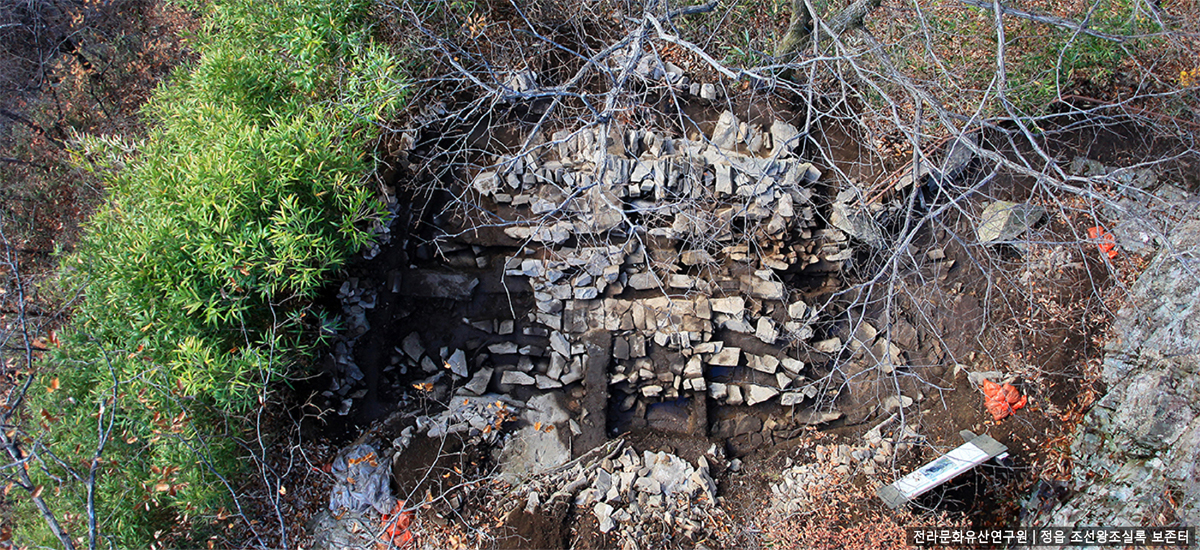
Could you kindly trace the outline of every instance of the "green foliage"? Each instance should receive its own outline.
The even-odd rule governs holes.
[[[1005,95],[1021,116],[1040,114],[1058,95],[1067,94],[1079,82],[1088,81],[1103,86],[1108,86],[1110,78],[1123,72],[1139,72],[1140,55],[1159,50],[1164,43],[1164,28],[1146,12],[1146,4],[1133,0],[1101,0],[1088,6],[1090,14],[1072,12],[1067,7],[1026,2],[1005,3],[1009,8],[1080,22],[1086,18],[1088,30],[1119,38],[1109,40],[1068,29],[1011,15],[1004,16],[1006,81],[1003,86]],[[887,36],[893,61],[904,72],[938,93],[950,107],[961,112],[976,111],[981,105],[985,115],[1007,116],[1007,111],[994,99],[997,53],[995,15],[992,11],[963,6],[960,2],[945,0],[918,1],[920,16],[902,20],[883,17],[872,19],[871,24]]]
[[[259,407],[268,388],[285,377],[312,347],[319,320],[309,304],[331,272],[369,239],[364,222],[383,213],[360,181],[371,168],[367,152],[376,121],[391,116],[402,104],[398,59],[372,41],[367,0],[223,0],[208,4],[207,22],[194,43],[202,58],[189,71],[177,71],[170,86],[160,88],[145,111],[154,124],[150,137],[136,147],[108,138],[82,138],[79,154],[97,160],[109,187],[109,203],[94,216],[76,253],[64,261],[64,282],[84,295],[49,362],[62,386],[53,391],[34,387],[29,400],[30,433],[43,433],[37,447],[56,458],[31,471],[56,494],[51,502],[73,536],[85,535],[85,490],[82,483],[108,421],[114,425],[98,468],[97,501],[99,522],[108,544],[121,548],[147,547],[159,530],[190,528],[195,538],[218,526],[198,519],[228,505],[239,474],[239,445],[251,423],[241,420]],[[54,544],[30,506],[17,537],[25,543]]]
[[[1076,79],[1085,79],[1102,84],[1119,71],[1131,68],[1123,65],[1126,61],[1133,61],[1138,50],[1154,48],[1161,39],[1155,37],[1165,29],[1141,12],[1142,3],[1128,0],[1107,0],[1098,3],[1089,20],[1089,29],[1126,40],[1122,43],[1062,29],[1047,30],[1044,26],[1035,27],[1030,23],[1020,24],[1016,31],[1025,33],[1010,38],[1010,47],[1016,54],[1009,66],[1008,83],[1017,104],[1026,113],[1036,113]]]

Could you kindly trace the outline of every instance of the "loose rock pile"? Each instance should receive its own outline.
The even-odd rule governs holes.
[[[627,448],[617,459],[602,462],[591,485],[576,498],[576,504],[584,507],[591,506],[602,533],[619,530],[622,539],[642,540],[645,536],[645,524],[658,521],[678,530],[691,539],[704,534],[704,508],[717,504],[716,485],[711,476],[707,459],[702,456],[695,467],[674,455],[663,452],[653,453],[645,451],[640,459],[635,451]]]
[[[851,475],[860,474],[871,476],[890,470],[893,462],[923,440],[913,426],[899,426],[898,415],[893,415],[865,434],[863,443],[858,445],[816,445],[814,459],[805,463],[792,466],[783,471],[781,481],[771,486],[774,507],[788,513],[810,511],[817,506],[825,493]]]
[[[637,548],[647,540],[647,533],[662,532],[664,527],[696,540],[704,537],[710,529],[715,509],[718,505],[717,486],[712,477],[709,459],[703,456],[694,465],[668,452],[644,452],[640,455],[620,440],[615,440],[594,453],[549,472],[528,478],[522,483],[514,500],[524,505],[527,512],[534,513],[543,507],[551,506],[556,500],[565,499],[583,511],[589,510],[596,519],[600,533],[611,533],[622,543],[632,541]],[[721,460],[715,447],[708,456],[715,460]]]
[[[327,398],[338,401],[338,414],[344,416],[350,412],[354,399],[362,398],[368,392],[362,385],[365,375],[353,358],[353,347],[357,339],[365,334],[371,328],[365,316],[367,311],[376,307],[376,292],[369,284],[356,278],[351,278],[342,283],[337,295],[344,311],[342,317],[346,324],[346,329],[338,334],[338,338],[333,347],[332,359],[333,369],[330,388],[322,394]]]

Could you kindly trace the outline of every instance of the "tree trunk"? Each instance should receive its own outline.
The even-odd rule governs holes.
[[[776,47],[776,57],[780,57],[796,52],[806,40],[814,31],[814,14],[809,10],[805,0],[792,0],[792,15],[790,24],[787,31]],[[881,0],[857,0],[826,21],[829,31],[834,35],[840,35],[847,31],[862,26],[864,18],[872,11],[881,5]],[[817,5],[813,9],[819,9]]]

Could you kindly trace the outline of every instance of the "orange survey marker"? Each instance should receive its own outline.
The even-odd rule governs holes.
[[[992,415],[994,420],[998,421],[1012,414],[1017,410],[1025,406],[1027,402],[1027,397],[1021,395],[1017,389],[1010,384],[1000,385],[984,378],[982,390],[985,396],[985,406]]]
[[[1118,253],[1115,249],[1115,240],[1114,236],[1106,231],[1100,226],[1094,226],[1088,229],[1088,235],[1091,240],[1098,241],[1097,245],[1100,251],[1107,254],[1110,259],[1115,259]]]
[[[414,537],[409,528],[415,513],[411,510],[405,510],[406,500],[398,500],[389,514],[384,514],[381,519],[381,523],[384,528],[383,542],[376,546],[381,550],[388,550],[392,548],[406,548],[414,541]]]

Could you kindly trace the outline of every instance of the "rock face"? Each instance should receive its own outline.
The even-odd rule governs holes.
[[[1194,259],[1200,252],[1200,220],[1193,219],[1177,226],[1170,237],[1170,246],[1158,255],[1132,288],[1130,304],[1121,310],[1111,329],[1113,340],[1106,345],[1102,376],[1109,392],[1088,412],[1071,445],[1076,467],[1070,489],[1077,492],[1061,504],[1045,490],[1035,493],[1026,504],[1033,525],[1145,525],[1168,507],[1180,525],[1196,525],[1200,520],[1200,483],[1196,483],[1197,461],[1200,456],[1200,313],[1195,307],[1200,301],[1200,288]]]

